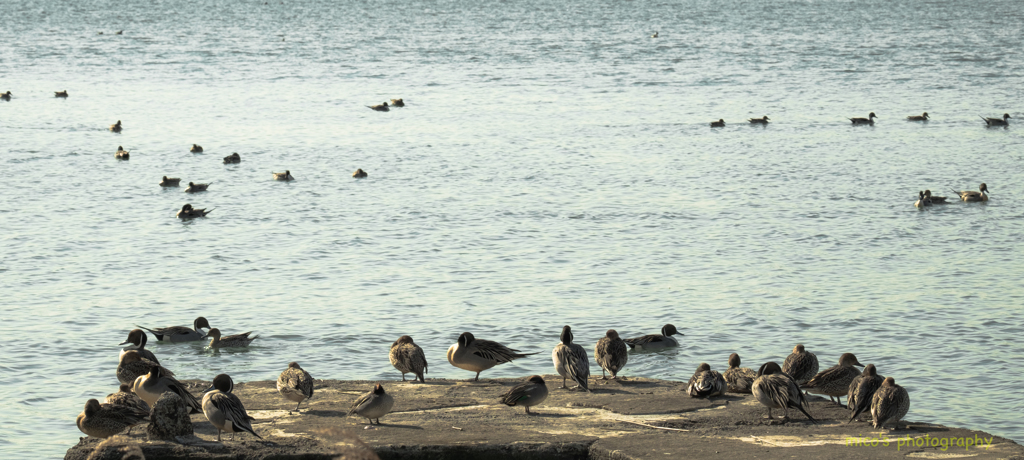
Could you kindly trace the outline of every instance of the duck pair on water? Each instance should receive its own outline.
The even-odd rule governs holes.
[[[988,189],[986,183],[981,183],[978,191],[954,191],[963,202],[983,202],[988,201]],[[937,204],[948,204],[947,197],[937,196],[933,196],[930,190],[919,191],[919,199],[914,203],[915,207],[921,208]]]
[[[756,124],[767,125],[770,119],[766,115],[761,118],[752,118],[747,120],[751,124]],[[725,127],[724,119],[720,119],[717,121],[710,122],[710,126],[713,128],[718,128]]]
[[[377,105],[365,106],[372,109],[376,111],[387,112],[390,110],[390,107],[403,107],[405,106],[403,99],[399,98],[400,99],[391,99],[391,105],[389,106],[388,102],[384,102]]]

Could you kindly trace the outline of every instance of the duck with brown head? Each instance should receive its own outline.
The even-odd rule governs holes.
[[[385,102],[380,104],[371,106],[365,106],[369,108],[370,108],[375,111],[387,112],[389,111],[389,107],[387,102]]]
[[[76,422],[79,429],[86,435],[101,438],[106,438],[117,434],[132,427],[146,422],[150,413],[144,411],[125,406],[116,406],[108,404],[101,404],[97,399],[89,399],[86,404],[83,411],[77,418]]]
[[[612,379],[616,379],[618,374],[624,367],[628,361],[628,348],[626,344],[619,336],[616,330],[610,328],[604,337],[599,340],[595,346],[594,355],[597,362],[602,367],[602,380],[606,380],[605,370],[612,375]]]
[[[761,118],[754,118],[748,119],[749,123],[751,124],[755,124],[766,125],[770,122],[768,116],[764,116]]]
[[[864,367],[859,362],[854,354],[850,353],[844,353],[839,359],[838,365],[832,367],[818,373],[802,387],[809,390],[807,392],[829,396],[832,401],[842,406],[841,397],[847,395],[851,383],[861,372],[855,366]]]
[[[357,414],[369,420],[372,425],[376,418],[376,424],[380,425],[379,418],[390,412],[394,404],[394,400],[392,396],[386,393],[384,389],[380,383],[376,383],[372,390],[358,398],[352,405],[347,415]]]
[[[773,419],[771,409],[784,409],[784,419],[788,419],[788,408],[796,408],[805,415],[810,421],[815,422],[814,418],[808,413],[809,405],[795,380],[790,375],[786,373],[774,362],[768,362],[761,366],[752,385],[752,393],[759,402],[768,408],[767,419]]]
[[[984,202],[989,200],[988,194],[989,192],[986,183],[981,183],[978,191],[954,191],[960,198],[963,202]]]
[[[313,379],[310,374],[301,368],[297,362],[291,362],[288,366],[279,376],[277,383],[277,389],[280,394],[290,401],[297,402],[296,408],[293,410],[298,411],[302,401],[312,398],[314,389],[313,386]]]
[[[738,393],[751,393],[751,389],[753,381],[756,377],[756,372],[750,368],[740,367],[741,363],[740,356],[736,353],[732,353],[728,359],[729,369],[722,374],[728,386],[728,391]]]
[[[207,332],[207,336],[211,338],[211,340],[208,346],[211,348],[245,347],[247,347],[250,343],[261,336],[258,335],[250,337],[251,331],[222,337],[221,331],[216,328],[212,328]]]
[[[853,421],[859,415],[870,408],[874,394],[881,385],[884,378],[878,374],[874,364],[868,364],[860,375],[851,382],[847,396],[847,408],[853,411],[848,423]]]
[[[927,112],[924,112],[923,114],[919,116],[915,115],[906,117],[908,121],[925,122],[927,122],[930,118]]]
[[[120,355],[119,364],[116,370],[117,377],[120,383],[127,384],[133,384],[138,377],[147,374],[152,370],[158,368],[166,375],[173,376],[173,372],[148,359],[143,358],[136,350],[129,350]]]
[[[537,353],[519,353],[519,350],[509,348],[502,344],[492,341],[475,338],[471,332],[464,332],[459,337],[457,343],[448,348],[447,357],[449,363],[455,367],[477,373],[473,381],[478,381],[480,372],[491,368],[497,365],[510,362],[515,359],[524,358]]]
[[[781,368],[783,372],[791,376],[799,385],[803,385],[817,374],[819,369],[819,365],[818,360],[815,354],[807,351],[802,344],[798,344],[794,348],[791,354],[785,360]]]
[[[542,377],[538,375],[532,375],[523,382],[515,386],[505,393],[499,398],[500,402],[511,407],[518,406],[523,406],[526,414],[531,414],[530,407],[535,406],[543,402],[548,397],[549,392]]]
[[[116,123],[110,126],[109,130],[116,133],[120,133],[123,130],[122,123],[119,119]]]
[[[425,383],[424,374],[428,371],[428,367],[424,352],[413,340],[411,336],[403,335],[396,340],[391,346],[389,354],[389,359],[392,365],[402,373],[402,381],[406,381],[405,374],[411,372],[414,376],[413,381],[419,380],[421,383]]]
[[[722,396],[726,393],[728,386],[723,376],[717,371],[712,370],[709,364],[705,363],[701,363],[689,380],[687,388],[687,393],[690,397],[699,398],[709,398],[712,396]]]
[[[158,184],[163,187],[178,187],[180,183],[181,179],[179,178],[170,178],[167,176],[163,176],[162,181]]]
[[[879,429],[891,424],[893,429],[898,428],[898,423],[907,413],[909,409],[910,403],[909,395],[906,389],[901,386],[896,384],[893,377],[888,377],[883,380],[881,385],[872,398],[871,406],[872,424],[874,428]]]
[[[190,204],[185,203],[182,208],[177,214],[176,216],[181,219],[189,219],[203,217],[210,213],[213,209],[200,208],[200,209],[195,208]]]

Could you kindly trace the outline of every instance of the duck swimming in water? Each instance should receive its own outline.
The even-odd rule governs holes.
[[[716,128],[720,128],[725,127],[725,124],[724,119],[719,119],[721,120],[711,122],[709,127]]]
[[[287,170],[283,173],[272,172],[274,180],[289,181],[296,179],[290,174],[290,170]]]
[[[0,100],[9,101],[11,100],[12,96],[12,95],[11,91],[7,91],[6,93],[0,93]]]
[[[391,99],[391,107],[403,107],[405,106],[404,102],[402,98],[398,98],[400,99]]]
[[[193,218],[204,217],[212,211],[212,209],[208,210],[206,208],[198,209],[193,208],[191,204],[185,204],[182,208],[177,214],[177,217],[181,219],[189,219]]]
[[[123,130],[122,123],[119,119],[115,124],[110,126],[109,130],[116,133],[120,133]]]
[[[223,162],[225,164],[237,164],[241,162],[240,155],[236,152],[228,156],[224,157]]]
[[[678,341],[671,336],[678,334],[676,327],[671,324],[665,324],[661,330],[661,334],[655,334],[640,336],[642,337],[624,339],[624,341],[631,349],[648,350],[658,350],[666,348],[678,346]]]
[[[763,116],[763,118],[754,118],[748,119],[749,123],[754,124],[760,124],[765,125],[769,123],[769,119],[768,116]]]
[[[175,326],[152,329],[140,326],[135,326],[150,332],[156,337],[157,341],[164,342],[176,343],[202,340],[206,335],[202,330],[203,328],[210,329],[211,326],[206,318],[200,316],[195,319],[192,328],[184,326]],[[191,205],[187,205],[191,210]]]
[[[200,146],[194,143],[190,150],[191,153],[201,153],[203,152],[203,148]]]
[[[59,91],[55,92],[55,97],[58,98],[66,98],[68,97],[68,93],[65,89],[64,91]]]
[[[987,127],[1008,126],[1008,119],[1013,118],[1007,113],[1001,118],[991,118],[981,117],[985,122]]]
[[[211,183],[199,183],[189,182],[188,186],[185,191],[185,193],[194,193],[206,191]]]
[[[981,183],[979,189],[981,191],[953,191],[958,195],[962,201],[967,202],[981,202],[988,201],[988,191],[986,183]]]
[[[222,337],[221,332],[216,328],[212,328],[207,332],[207,336],[211,338],[211,340],[208,346],[212,348],[243,347],[248,346],[251,342],[260,337],[259,335],[249,337],[252,331],[239,334],[230,335]]]
[[[921,208],[932,205],[931,201],[926,197],[923,191],[919,191],[919,199],[914,203],[914,207]]]
[[[872,111],[867,118],[848,118],[852,123],[854,125],[873,125],[874,123],[873,119],[878,117]]]
[[[123,150],[122,146],[118,146],[118,150],[115,153],[115,158],[119,160],[129,160],[130,156],[128,151]]]
[[[361,169],[357,169],[353,174],[352,177],[357,178],[364,178],[368,177],[368,175],[365,171],[360,168]]]
[[[366,106],[366,107],[370,108],[375,111],[387,112],[389,111],[389,107],[387,102],[384,102],[384,103],[376,105],[370,106]]]
[[[925,198],[929,200],[933,204],[948,204],[947,197],[943,196],[933,196],[930,190],[925,190],[924,193]]]
[[[924,112],[922,115],[918,116],[910,116],[906,117],[908,121],[928,122],[929,118],[930,118],[927,112]]]
[[[163,187],[178,187],[180,183],[181,179],[179,178],[170,178],[167,176],[163,176],[162,181],[158,184]]]

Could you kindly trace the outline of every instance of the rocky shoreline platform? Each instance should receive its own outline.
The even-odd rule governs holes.
[[[145,425],[105,440],[85,437],[67,452],[65,460],[143,458],[150,460],[376,459],[604,459],[613,460],[691,458],[819,459],[824,458],[863,459],[928,458],[1024,459],[1024,448],[1016,442],[978,431],[919,422],[901,422],[898,431],[874,429],[866,421],[847,423],[851,412],[825,399],[812,396],[810,413],[819,421],[813,424],[797,411],[791,411],[789,421],[764,419],[768,411],[749,394],[734,394],[708,399],[688,398],[684,382],[631,377],[619,380],[592,380],[592,393],[559,389],[561,377],[545,376],[551,395],[528,416],[521,407],[508,407],[497,402],[500,395],[524,379],[485,379],[478,382],[428,378],[427,383],[381,382],[396,401],[392,412],[380,419],[382,426],[370,426],[364,418],[346,415],[352,402],[372,388],[371,381],[316,380],[314,397],[294,413],[294,405],[277,393],[274,380],[236,383],[233,392],[244,402],[262,441],[247,433],[222,434],[222,442],[217,442],[217,431],[202,414],[191,414],[193,435],[178,436],[174,441],[150,440]],[[210,382],[183,381],[195,395],[210,386]]]

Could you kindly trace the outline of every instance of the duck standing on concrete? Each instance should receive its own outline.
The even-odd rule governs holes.
[[[901,386],[896,384],[893,377],[887,377],[873,396],[871,405],[872,423],[873,427],[877,429],[889,424],[893,424],[893,429],[897,428],[898,422],[908,413],[910,402],[909,395],[906,389]]]
[[[86,435],[101,438],[106,438],[117,434],[125,430],[148,421],[149,412],[134,409],[127,406],[116,406],[108,404],[101,404],[95,399],[89,399],[86,404],[82,413],[78,415],[76,422],[79,429]]]
[[[65,91],[59,91],[55,92],[55,97],[58,98],[66,98],[69,96],[67,90],[63,90]]]
[[[390,110],[387,102],[384,102],[384,103],[376,105],[370,106],[365,106],[375,111],[387,112]]]
[[[208,210],[205,208],[201,208],[199,209],[193,208],[191,204],[185,204],[182,208],[176,215],[179,219],[188,219],[195,218],[204,217],[210,213],[213,209]]]
[[[852,123],[854,125],[873,125],[874,123],[873,119],[878,117],[872,111],[867,118],[848,118]]]
[[[870,408],[874,394],[881,385],[883,381],[883,377],[878,375],[876,368],[873,364],[868,364],[864,369],[861,375],[854,379],[851,383],[848,391],[847,408],[854,411],[848,423],[856,419],[858,415]]]
[[[247,347],[250,343],[259,337],[259,335],[248,337],[253,332],[251,331],[239,334],[230,335],[222,337],[221,332],[216,328],[212,328],[207,332],[207,336],[212,338],[208,346],[211,348],[245,347]]]
[[[749,123],[753,124],[757,124],[766,125],[770,122],[768,116],[763,116],[763,118],[754,118],[748,119]]]
[[[661,334],[646,335],[636,338],[628,338],[623,340],[631,349],[650,350],[660,350],[666,348],[678,346],[678,342],[672,336],[679,333],[673,324],[666,324],[661,330]]]
[[[350,410],[347,415],[357,414],[368,419],[372,425],[375,418],[377,425],[380,425],[379,418],[390,412],[394,404],[394,400],[392,396],[386,393],[384,389],[380,383],[376,383],[373,390],[363,395],[353,403]]]
[[[192,328],[184,326],[175,326],[152,329],[136,325],[136,326],[153,334],[157,339],[157,341],[164,342],[177,343],[201,340],[207,336],[202,330],[202,328],[210,329],[210,325],[208,321],[205,317],[197,317],[194,321]],[[190,210],[192,205],[187,205]]]
[[[121,354],[116,372],[119,382],[125,384],[133,384],[138,377],[147,374],[152,370],[156,368],[161,368],[166,375],[173,376],[172,372],[161,366],[157,363],[142,357],[138,351],[134,350],[129,350]]]
[[[118,345],[123,345],[132,344],[129,346],[124,348],[119,355],[119,360],[127,351],[135,350],[142,358],[150,360],[159,365],[159,361],[156,357],[150,350],[146,350],[145,347],[148,339],[146,333],[140,329],[132,329],[129,334],[127,340]]]
[[[189,182],[188,186],[185,191],[185,193],[194,193],[206,191],[211,183],[199,183]]]
[[[418,379],[421,383],[425,382],[424,375],[428,370],[428,365],[422,348],[415,344],[411,336],[403,335],[396,340],[391,346],[389,354],[389,359],[391,363],[398,371],[402,373],[402,381],[406,381],[405,374],[410,373],[414,374],[413,382]]]
[[[701,363],[693,375],[688,382],[687,390],[688,396],[696,398],[707,398],[713,396],[721,396],[725,394],[728,386],[723,376],[717,371],[711,370],[710,366],[706,363]]]
[[[520,354],[518,350],[509,348],[499,343],[487,340],[476,339],[472,333],[464,332],[459,337],[457,343],[448,348],[447,355],[448,362],[455,367],[477,373],[473,381],[478,381],[480,372],[491,368],[497,365],[506,363],[516,359],[528,357],[537,353]]]
[[[283,173],[272,172],[274,180],[289,181],[296,179],[290,174],[290,170],[287,170]]]
[[[109,130],[116,133],[120,133],[123,130],[122,123],[119,119],[116,123],[110,126]]]
[[[548,396],[549,392],[542,377],[538,375],[534,375],[529,377],[522,383],[515,386],[501,396],[500,402],[509,406],[523,406],[526,414],[531,414],[529,407],[535,406],[543,402]]]
[[[919,199],[914,203],[914,207],[921,208],[932,205],[931,201],[926,197],[923,191],[919,191]]]
[[[725,124],[724,119],[719,119],[721,120],[711,122],[709,127],[716,128],[721,128],[725,127]]]
[[[799,386],[793,378],[787,374],[775,362],[769,362],[762,365],[757,372],[757,376],[752,385],[752,393],[759,402],[768,408],[767,419],[772,419],[771,410],[780,408],[784,410],[784,419],[788,419],[788,408],[794,408],[800,410],[811,422],[816,421],[807,411],[808,403],[801,392]]]
[[[953,191],[958,195],[962,201],[967,202],[981,202],[988,201],[988,191],[986,183],[981,183],[979,189],[981,191]]]
[[[799,344],[794,347],[793,351],[785,360],[782,366],[782,371],[793,378],[799,385],[805,384],[818,373],[819,365],[816,355],[810,352],[807,352],[802,344]]]
[[[202,412],[202,406],[198,400],[187,390],[185,386],[175,379],[172,375],[165,373],[166,369],[158,366],[151,369],[149,373],[138,377],[132,385],[132,391],[141,398],[148,404],[153,407],[162,394],[169,391],[178,395],[182,400],[185,407],[192,413],[197,413]]]
[[[203,152],[203,148],[200,146],[194,143],[190,150],[191,153],[201,153]]]
[[[985,122],[987,127],[991,127],[1008,126],[1008,119],[1013,118],[1007,113],[1001,118],[991,118],[981,117]]]
[[[832,401],[842,405],[841,397],[847,395],[851,382],[862,373],[853,366],[857,366],[864,367],[859,362],[854,354],[850,353],[845,353],[840,357],[838,365],[832,367],[820,372],[804,385],[803,388],[808,389],[810,393],[828,395]]]
[[[310,374],[301,368],[297,362],[291,362],[288,366],[279,376],[277,383],[277,389],[280,394],[290,401],[297,402],[296,408],[293,410],[298,411],[302,401],[312,398],[314,389],[313,386],[313,379]]]
[[[918,116],[910,116],[906,117],[908,121],[925,122],[927,122],[930,118],[927,112],[924,112],[922,115]]]
[[[606,381],[607,377],[605,371],[611,374],[613,379],[617,379],[617,373],[622,370],[628,361],[628,349],[626,344],[619,336],[616,330],[610,329],[606,332],[606,336],[600,339],[595,346],[594,352],[597,363],[602,367],[602,379]]]
[[[749,368],[739,367],[741,364],[740,356],[736,353],[732,353],[729,358],[728,363],[730,367],[723,375],[728,387],[728,391],[738,393],[745,393],[750,394],[752,385],[757,376],[756,371]]]
[[[570,379],[578,384],[573,389],[581,388],[589,393],[589,382],[590,368],[589,358],[584,348],[577,344],[572,343],[573,337],[570,326],[564,326],[560,335],[560,343],[553,348],[552,359],[556,372],[563,377],[563,384],[560,388],[568,388],[565,384],[566,379]]]
[[[217,441],[221,442],[221,432],[231,432],[233,441],[235,432],[248,432],[260,439],[263,439],[253,429],[251,425],[253,418],[249,416],[240,400],[232,394],[233,382],[227,374],[219,374],[214,378],[212,386],[207,391],[202,400],[202,411],[211,424],[218,429],[218,436]]]
[[[943,196],[933,196],[930,190],[925,190],[924,193],[925,198],[932,204],[949,204],[947,201],[947,197]]]
[[[181,179],[179,178],[170,178],[167,176],[163,176],[162,181],[158,184],[163,187],[178,187],[180,183]]]
[[[237,164],[241,162],[240,155],[236,152],[235,152],[230,155],[225,157],[224,156],[223,163],[226,164]]]

